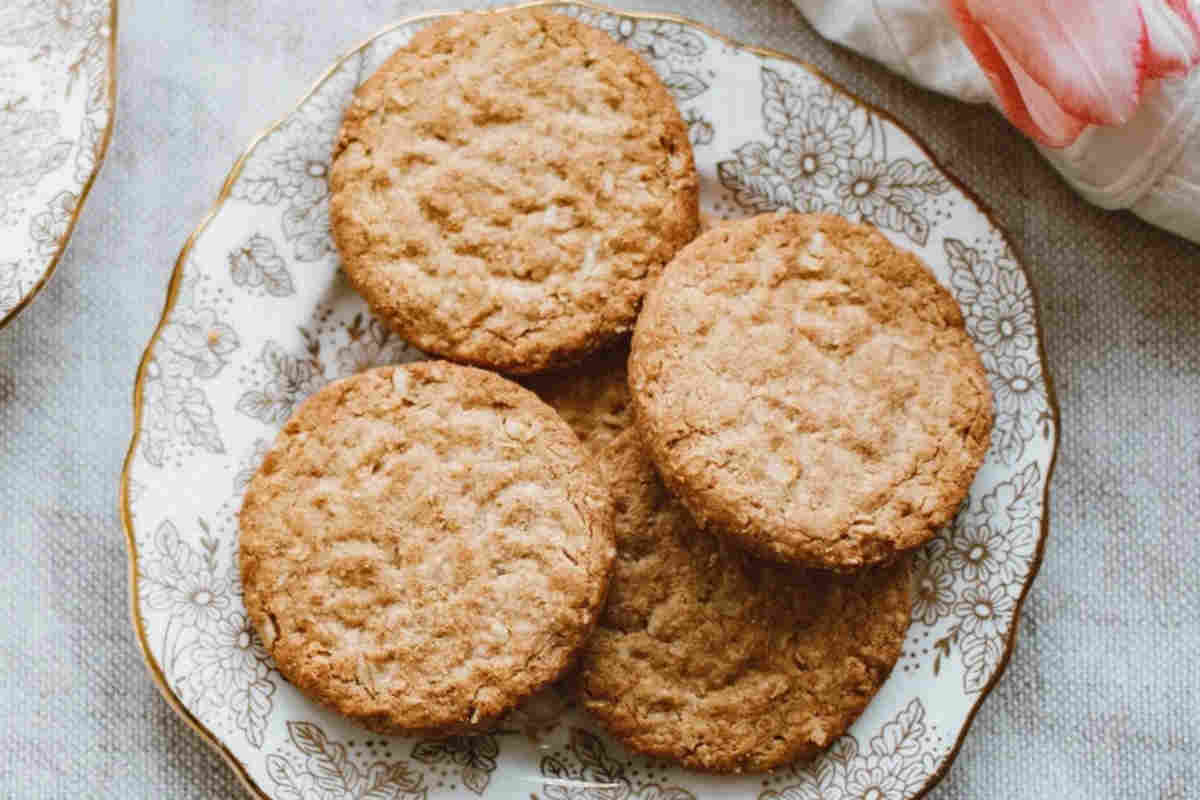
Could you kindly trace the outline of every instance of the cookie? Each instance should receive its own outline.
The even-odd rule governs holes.
[[[960,307],[916,256],[895,246],[875,229],[828,215],[771,214],[718,225],[683,249],[648,296],[634,335],[629,370],[635,420],[664,478],[697,519],[768,559],[846,571],[885,561],[930,539],[957,512],[988,449],[993,411],[984,368],[966,332]]]
[[[698,183],[686,127],[669,93],[647,62],[600,31],[544,8],[449,16],[420,31],[357,90],[344,118],[331,172],[331,227],[346,275],[375,311],[414,346],[446,358],[522,375],[573,363],[631,330],[646,288],[698,229]]]
[[[304,402],[284,427],[249,486],[240,514],[240,564],[247,610],[281,673],[307,695],[379,731],[441,736],[481,729],[563,673],[591,631],[601,609],[614,557],[611,496],[570,428],[532,393],[493,373],[443,362],[420,362],[374,369],[329,385]]]
[[[794,568],[757,559],[724,539],[699,530],[687,511],[667,492],[633,429],[614,440],[602,457],[616,505],[617,559],[606,610],[581,656],[576,683],[583,706],[614,735],[634,750],[696,769],[717,772],[756,772],[813,756],[833,742],[856,719],[885,680],[901,652],[911,609],[910,557],[851,576]]]
[[[592,357],[582,364],[572,368],[546,373],[526,379],[523,383],[535,392],[569,424],[581,441],[595,454],[599,453],[612,441],[633,424],[627,378],[628,342]]]

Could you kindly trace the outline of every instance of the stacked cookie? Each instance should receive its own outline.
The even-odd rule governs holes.
[[[345,272],[376,313],[415,346],[447,360],[378,368],[325,387],[296,410],[250,484],[241,513],[241,566],[247,609],[283,674],[305,693],[377,730],[436,736],[482,730],[577,663],[569,681],[586,709],[630,748],[699,769],[726,772],[763,770],[816,753],[845,731],[874,695],[899,656],[910,613],[909,553],[934,535],[960,505],[988,446],[992,410],[983,371],[953,300],[919,261],[870,228],[829,216],[771,215],[719,225],[698,237],[698,180],[682,118],[650,66],[602,33],[559,14],[530,10],[449,17],[421,31],[360,88],[345,117],[331,175],[333,227]]]

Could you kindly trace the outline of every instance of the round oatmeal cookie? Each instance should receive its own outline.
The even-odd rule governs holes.
[[[720,537],[699,530],[688,512],[671,496],[631,428],[612,443],[602,457],[616,505],[617,563],[605,612],[583,652],[576,681],[582,705],[631,748],[654,757],[674,759],[691,768],[716,772],[757,772],[814,755],[832,743],[856,719],[885,680],[899,656],[911,610],[910,556],[890,566],[869,568],[853,576],[790,567],[757,559]]]
[[[687,129],[667,89],[642,57],[580,21],[542,9],[450,15],[421,30],[358,89],[344,117],[331,174],[331,224],[346,275],[375,311],[416,347],[444,357],[518,375],[576,362],[631,330],[648,284],[698,229],[698,184]]]
[[[328,385],[303,403],[287,423],[248,487],[240,514],[240,564],[247,610],[282,674],[307,695],[379,731],[438,736],[480,730],[565,671],[592,630],[603,603],[614,556],[611,496],[586,452],[567,425],[531,392],[493,373],[448,363],[428,361],[374,369]]]
[[[768,559],[845,571],[885,561],[930,539],[957,512],[989,447],[993,403],[982,364],[966,332],[958,305],[916,256],[893,245],[876,229],[827,215],[771,214],[718,225],[680,252],[649,295],[634,334],[629,370],[635,420],[660,472],[696,518]]]
[[[598,454],[613,440],[633,424],[627,378],[628,342],[592,357],[579,366],[546,373],[526,379],[524,383],[562,416],[579,438],[593,453]]]

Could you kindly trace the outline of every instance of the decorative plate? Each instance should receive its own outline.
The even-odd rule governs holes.
[[[116,0],[0,0],[0,328],[13,318],[49,279],[62,253],[106,151],[111,132],[115,103],[115,70]]]
[[[713,778],[630,755],[552,690],[489,735],[436,742],[374,735],[309,702],[280,677],[247,622],[236,571],[236,516],[246,484],[276,432],[299,401],[325,383],[373,365],[421,357],[383,328],[342,278],[329,234],[327,175],[333,141],[352,90],[433,15],[401,22],[375,36],[333,66],[293,112],[261,136],[234,166],[214,209],[183,248],[170,283],[164,314],[142,360],[136,383],[134,433],[123,474],[121,508],[130,548],[134,623],[151,672],[168,700],[225,757],[256,796],[273,800],[484,797],[550,800],[833,799],[899,800],[922,795],[945,773],[981,700],[997,680],[1011,650],[1019,608],[1038,567],[1044,537],[1046,491],[1057,439],[1057,417],[1042,356],[1035,304],[1026,275],[1001,232],[968,194],[897,124],[790,57],[737,44],[701,25],[674,17],[629,14],[580,3],[550,3],[555,9],[597,26],[644,55],[666,79],[691,129],[706,213],[726,217],[786,208],[829,211],[876,224],[900,245],[917,251],[958,299],[989,374],[999,409],[992,447],[961,514],[920,555],[920,588],[903,654],[886,685],[851,730],[815,761],[753,776]]]

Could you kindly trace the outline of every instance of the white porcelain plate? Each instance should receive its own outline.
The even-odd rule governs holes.
[[[48,280],[62,253],[107,148],[115,105],[115,43],[116,0],[0,0],[0,328],[16,315]]]
[[[135,393],[135,430],[123,476],[122,507],[132,558],[134,621],[152,673],[172,705],[220,751],[257,796],[279,800],[482,797],[551,800],[624,800],[865,798],[899,800],[923,794],[946,770],[976,708],[997,678],[1010,652],[1020,605],[1037,568],[1045,531],[1046,490],[1057,438],[1057,419],[1044,369],[1036,311],[1028,280],[1000,230],[908,133],[807,67],[785,56],[739,45],[702,26],[675,18],[627,14],[587,5],[554,3],[556,9],[599,27],[645,56],[665,78],[690,126],[707,214],[728,217],[781,208],[832,211],[879,226],[900,245],[918,252],[959,301],[990,376],[999,412],[992,447],[961,514],[921,555],[919,595],[903,654],[887,684],[850,731],[816,761],[755,776],[709,777],[631,755],[551,691],[491,735],[434,742],[374,735],[309,702],[280,677],[248,626],[236,572],[236,514],[247,481],[271,439],[299,401],[325,383],[372,365],[419,357],[378,323],[342,278],[329,232],[326,175],[333,141],[351,91],[430,17],[388,28],[337,63],[292,113],[255,142],[234,168],[215,208],[182,250],[173,275],[164,316],[143,358]]]

